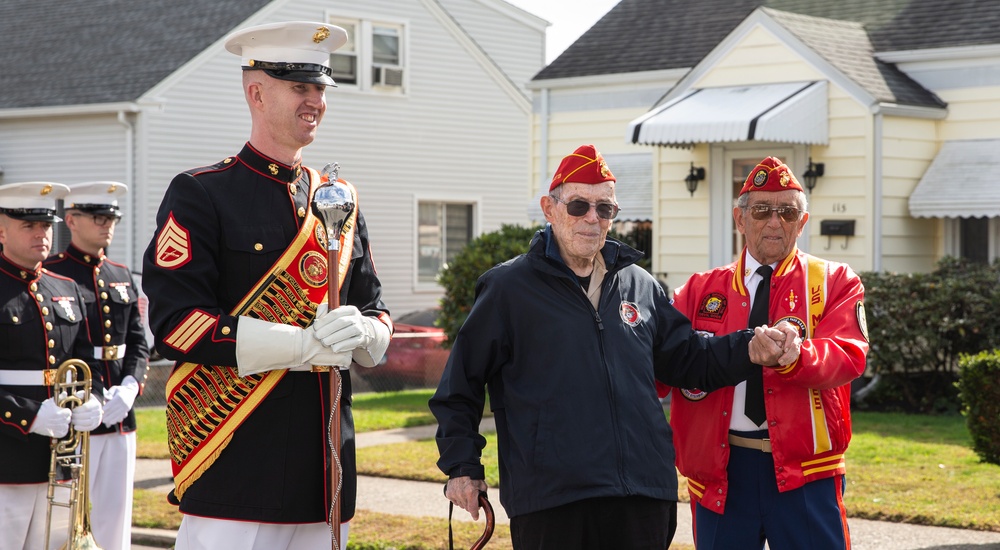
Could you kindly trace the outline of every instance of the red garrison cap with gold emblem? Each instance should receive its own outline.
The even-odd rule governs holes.
[[[603,158],[593,145],[582,145],[571,154],[563,158],[556,171],[550,186],[550,192],[563,183],[573,183],[596,184],[610,181],[615,183],[616,179]]]
[[[775,157],[767,157],[757,164],[748,176],[741,190],[740,195],[752,191],[759,191],[774,192],[792,189],[801,191],[805,191],[788,166]]]

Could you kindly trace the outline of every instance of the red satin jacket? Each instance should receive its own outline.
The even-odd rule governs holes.
[[[844,454],[851,439],[850,382],[865,371],[868,342],[864,308],[864,289],[860,279],[847,264],[829,262],[795,250],[780,262],[771,279],[769,312],[772,325],[784,320],[796,324],[804,338],[799,359],[787,367],[764,369],[765,406],[779,492],[796,489],[811,481],[845,473]],[[728,433],[734,390],[731,386],[708,393],[693,389],[672,388],[672,423],[679,471],[688,478],[689,493],[706,508],[723,514],[727,495]],[[744,284],[746,249],[739,262],[692,276],[690,280],[675,291],[675,307],[692,321],[693,329],[712,335],[722,335],[745,328],[749,314],[749,297]]]

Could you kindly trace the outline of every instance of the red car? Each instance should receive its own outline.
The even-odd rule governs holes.
[[[351,375],[357,375],[376,391],[395,391],[409,387],[424,388],[433,388],[437,386],[451,351],[441,347],[446,338],[443,329],[434,326],[439,310],[435,308],[411,312],[393,319],[395,330],[391,341],[381,364],[374,368],[354,367]]]

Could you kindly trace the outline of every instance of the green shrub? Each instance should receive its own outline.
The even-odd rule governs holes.
[[[439,276],[439,282],[445,291],[441,301],[441,312],[436,323],[443,328],[447,338],[444,346],[449,349],[470,311],[474,300],[475,283],[484,272],[500,263],[527,252],[531,238],[539,228],[504,224],[498,231],[483,234],[474,239],[446,265]]]
[[[1000,309],[1000,263],[991,266],[946,257],[932,274],[861,273],[866,290],[866,307],[871,346],[867,361],[871,372],[882,376],[882,382],[864,404],[882,410],[900,410],[910,412],[955,412],[960,405],[954,383],[957,377],[959,356],[993,348],[1000,339],[1000,318],[994,313]]]
[[[973,356],[963,356],[960,360],[960,369],[958,387],[969,431],[972,437],[974,450],[983,461],[1000,465],[1000,351],[994,350],[990,352],[983,352]]]

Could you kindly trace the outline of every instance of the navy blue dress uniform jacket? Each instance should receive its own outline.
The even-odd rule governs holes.
[[[92,361],[93,348],[89,339],[82,292],[72,280],[41,269],[34,271],[23,269],[0,254],[0,369],[5,372],[30,371],[37,373],[38,384],[0,384],[0,483],[47,483],[50,460],[50,438],[29,431],[42,402],[52,396],[52,387],[41,384],[43,370],[56,368],[70,358],[84,359],[91,368],[95,367]],[[92,391],[97,395],[101,395],[102,383],[95,376]]]
[[[170,222],[188,233],[188,257],[181,266],[169,270],[157,264],[157,238],[153,239],[144,256],[143,288],[150,301],[149,320],[158,350],[165,358],[202,364],[235,366],[238,321],[230,312],[289,246],[309,209],[309,172],[303,168],[289,166],[264,156],[247,144],[237,156],[177,175],[170,184],[157,215],[157,234]],[[302,523],[325,521],[326,424],[329,412],[327,376],[306,372],[289,372],[237,430],[214,464],[189,487],[181,499],[180,511],[194,515],[261,522]],[[381,287],[370,255],[367,227],[359,212],[351,261],[340,294],[341,303],[369,313],[388,311],[381,299]],[[353,518],[356,492],[355,454],[350,372],[344,370],[341,409],[343,489],[340,499],[342,522]],[[196,309],[216,318],[206,334],[185,352],[163,342]],[[183,256],[183,245],[177,245],[177,252]]]
[[[488,270],[477,282],[475,304],[458,334],[438,388],[429,405],[439,424],[436,437],[440,455],[438,467],[450,477],[485,478],[480,459],[485,440],[478,432],[487,386],[497,428],[501,501],[510,517],[548,509],[588,498],[637,495],[664,500],[677,501],[672,433],[656,394],[654,378],[671,385],[709,389],[739,383],[754,367],[750,362],[747,348],[752,332],[743,331],[719,338],[705,338],[691,331],[691,323],[670,304],[661,286],[649,273],[634,264],[642,254],[609,238],[601,252],[608,271],[602,283],[599,308],[595,309],[571,269],[562,261],[550,227],[536,234],[527,253]]]
[[[132,376],[139,384],[141,393],[144,388],[148,372],[149,347],[139,309],[138,292],[130,271],[127,266],[112,261],[105,257],[94,257],[83,252],[71,244],[65,251],[49,258],[43,264],[46,269],[73,279],[79,285],[85,301],[91,341],[102,350],[115,350],[115,358],[93,352],[97,367],[95,374],[101,377],[103,386],[107,388],[120,384],[125,376]],[[135,410],[130,410],[126,418],[121,422],[110,427],[100,424],[91,434],[103,434],[115,432],[131,432],[136,430]],[[125,346],[123,355],[119,350],[121,345]]]

